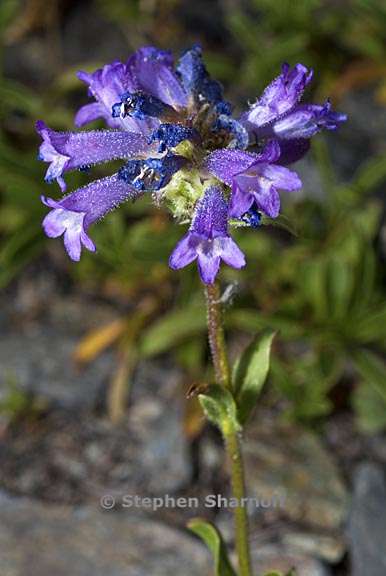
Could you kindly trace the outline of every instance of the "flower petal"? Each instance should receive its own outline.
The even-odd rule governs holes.
[[[169,264],[170,268],[175,269],[179,269],[184,267],[188,265],[192,262],[197,258],[197,252],[196,250],[197,244],[192,237],[192,234],[189,232],[179,241],[170,256],[169,260]]]
[[[113,104],[119,101],[121,94],[134,88],[133,81],[124,64],[118,61],[106,65],[90,74],[82,71],[77,72],[78,78],[87,84],[89,88],[89,92],[100,105],[100,117],[104,118],[109,126],[117,128],[125,126],[120,119],[113,119],[111,113]],[[93,121],[96,117],[97,116],[93,116]]]
[[[74,120],[75,126],[80,127],[84,126],[84,125],[104,116],[105,111],[103,106],[98,102],[94,102],[85,105],[80,108],[77,113]]]
[[[304,105],[295,107],[291,112],[275,122],[272,127],[273,134],[282,139],[310,138],[315,134],[323,129],[334,130],[343,122],[347,120],[347,115],[338,113],[331,110],[331,105],[328,100],[324,105]]]
[[[223,149],[225,150],[217,150],[208,155],[208,156],[204,162],[204,167],[212,174],[227,185],[231,185],[235,175],[244,171],[258,160],[259,155],[239,150]]]
[[[277,191],[271,180],[258,173],[252,175],[245,173],[236,177],[232,193],[231,208],[231,215],[235,217],[241,217],[244,213],[248,211],[253,204],[253,198],[259,209],[272,218],[277,217],[280,209],[280,199]]]
[[[247,171],[253,166],[261,163],[274,162],[278,160],[280,156],[280,146],[276,140],[270,140],[259,154],[247,152],[242,150],[227,149],[217,150],[208,155],[204,162],[204,166],[208,171],[226,184],[231,186],[235,176]]]
[[[239,269],[245,266],[246,262],[244,253],[240,249],[233,239],[230,237],[223,238],[218,238],[215,240],[219,243],[221,251],[221,257],[224,262],[228,265],[234,268]]]
[[[243,216],[250,209],[254,202],[254,197],[248,188],[244,189],[238,183],[236,179],[232,187],[232,192],[230,200],[229,215],[234,218],[239,218]]]
[[[264,180],[260,180],[256,189],[253,193],[258,209],[265,213],[265,214],[271,218],[275,218],[279,215],[280,209],[280,197],[278,192],[274,185],[269,181]]]
[[[202,280],[205,284],[213,284],[217,275],[219,271],[220,263],[220,256],[209,253],[200,253],[198,256],[198,267],[200,276]]]
[[[171,68],[171,64],[172,60],[170,54],[152,47],[146,47],[138,50],[130,57],[127,63],[127,68],[135,79],[136,85],[135,90],[142,90],[158,98],[163,102],[175,108],[182,108],[187,106],[187,95],[181,84]]]
[[[267,164],[262,170],[263,177],[269,179],[276,188],[291,191],[300,189],[302,187],[302,183],[297,173],[288,169],[283,166],[272,164]]]
[[[43,199],[43,202],[54,209],[44,218],[42,225],[47,236],[53,238],[58,237],[64,234],[64,242],[67,252],[72,260],[79,261],[80,257],[82,243],[89,251],[95,251],[95,245],[84,230],[84,224],[85,212],[74,212],[60,207],[59,204],[52,201]]]
[[[305,88],[312,79],[314,73],[301,64],[297,64],[291,69],[288,64],[283,64],[282,68],[282,72],[264,91],[261,97],[242,118],[257,128],[264,126],[276,119],[293,108],[302,96]]]

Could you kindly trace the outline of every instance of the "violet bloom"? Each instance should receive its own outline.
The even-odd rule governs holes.
[[[42,139],[39,158],[49,163],[46,181],[57,181],[62,191],[66,189],[65,176],[68,171],[90,169],[94,164],[121,159],[124,163],[115,174],[93,182],[56,200],[43,197],[43,202],[51,209],[43,221],[44,230],[49,237],[63,236],[67,252],[74,261],[80,259],[82,247],[95,252],[95,246],[88,234],[89,227],[122,203],[148,193],[159,204],[164,201],[178,221],[191,221],[190,230],[173,251],[170,261],[171,268],[180,268],[197,259],[201,279],[206,283],[213,283],[222,261],[237,269],[245,264],[244,256],[229,235],[228,228],[237,220],[244,225],[259,227],[263,214],[275,219],[280,209],[279,190],[297,190],[302,185],[297,174],[283,166],[305,154],[309,147],[311,137],[323,128],[333,130],[345,119],[344,115],[333,112],[329,101],[323,105],[299,104],[299,100],[312,77],[312,72],[299,63],[293,69],[283,64],[282,74],[268,86],[260,99],[238,118],[232,116],[232,105],[224,99],[222,85],[210,77],[203,62],[201,49],[196,46],[184,53],[175,66],[171,53],[152,47],[139,48],[125,63],[114,62],[92,73],[79,72],[78,77],[87,84],[92,101],[81,108],[76,115],[75,123],[78,128],[98,119],[105,120],[108,129],[71,132],[56,132],[40,121],[35,125]]]
[[[290,191],[300,189],[302,184],[300,179],[296,173],[276,163],[280,160],[280,145],[275,141],[270,141],[259,155],[237,150],[218,150],[209,155],[206,161],[206,168],[221,181],[231,187],[232,191],[229,211],[229,215],[236,218],[241,218],[254,207],[271,218],[276,218],[280,210],[280,201],[279,190],[285,190]]]
[[[200,276],[204,283],[209,284],[213,283],[219,270],[221,259],[230,266],[237,269],[245,267],[245,257],[228,233],[228,208],[221,189],[217,187],[208,187],[197,203],[190,230],[179,242],[170,256],[169,264],[172,269],[179,269],[186,266],[197,259]]]
[[[282,67],[282,72],[264,91],[261,97],[251,106],[249,111],[243,114],[241,120],[248,131],[257,141],[273,139],[277,139],[285,151],[282,157],[282,163],[288,163],[293,162],[301,158],[309,148],[308,142],[311,137],[323,129],[336,130],[340,124],[348,119],[346,115],[334,112],[328,99],[323,105],[305,105],[299,104],[305,89],[312,79],[313,71],[300,64],[298,64],[292,68],[286,63]]]

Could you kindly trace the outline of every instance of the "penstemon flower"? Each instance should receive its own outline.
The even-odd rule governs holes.
[[[190,229],[174,249],[169,262],[172,269],[179,269],[197,260],[201,280],[208,285],[214,283],[221,261],[235,268],[245,266],[245,258],[229,234],[229,227],[238,221],[244,225],[258,226],[263,215],[276,219],[280,210],[279,190],[293,191],[301,187],[301,179],[287,165],[301,158],[308,150],[311,137],[323,129],[334,130],[346,119],[346,115],[333,112],[328,101],[322,105],[299,104],[304,91],[312,78],[312,72],[299,63],[292,68],[284,64],[280,75],[266,88],[261,97],[237,118],[232,115],[232,106],[224,98],[221,85],[210,77],[203,63],[201,49],[196,46],[184,53],[175,67],[170,53],[146,46],[135,52],[126,63],[114,62],[90,74],[80,71],[79,78],[87,84],[94,102],[85,105],[76,113],[75,124],[79,127],[99,118],[104,119],[109,129],[72,132],[55,132],[40,121],[35,125],[43,140],[38,156],[49,164],[46,181],[57,180],[62,191],[66,191],[65,174],[70,170],[88,168],[97,163],[120,159],[125,162],[115,174],[90,183],[58,200],[43,197],[42,201],[51,209],[42,224],[48,237],[64,236],[65,249],[73,260],[80,260],[82,247],[95,252],[95,246],[88,234],[89,227],[123,202],[150,193],[158,206],[162,201],[180,223],[190,222]]]

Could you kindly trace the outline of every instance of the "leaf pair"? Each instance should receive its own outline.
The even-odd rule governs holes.
[[[238,432],[250,417],[267,376],[270,362],[270,351],[275,332],[267,329],[260,338],[255,338],[235,364],[232,377],[232,391],[217,385],[211,386],[205,393],[199,395],[200,403],[208,420],[219,428],[225,436],[232,432]]]

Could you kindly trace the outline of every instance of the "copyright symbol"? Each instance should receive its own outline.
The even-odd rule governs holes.
[[[115,499],[113,496],[109,495],[103,495],[100,500],[100,504],[103,509],[107,510],[111,510],[115,505]]]

